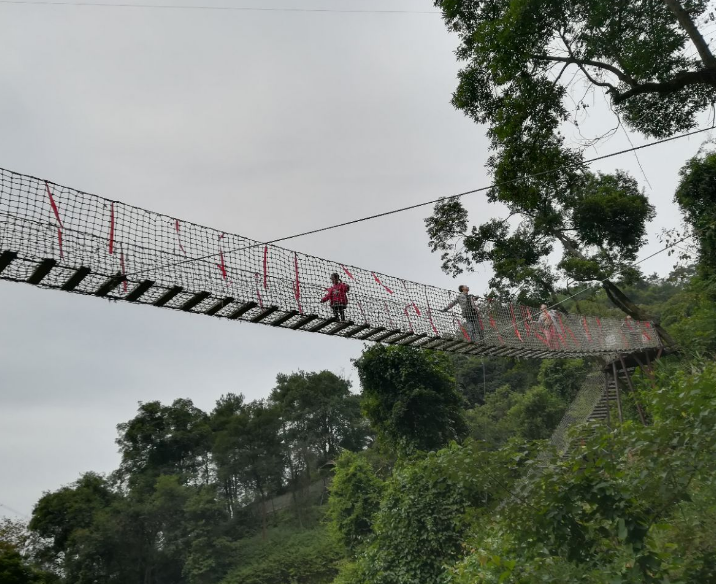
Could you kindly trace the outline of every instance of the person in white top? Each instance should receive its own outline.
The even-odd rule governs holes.
[[[459,304],[463,318],[465,322],[465,327],[468,335],[473,342],[477,342],[477,338],[483,342],[484,338],[483,331],[479,321],[479,309],[475,297],[469,294],[469,287],[466,285],[460,285],[458,288],[459,293],[457,297],[441,310],[446,313],[453,307]]]

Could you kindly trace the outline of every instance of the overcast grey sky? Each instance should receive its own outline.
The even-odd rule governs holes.
[[[456,84],[455,38],[448,35],[438,14],[403,14],[188,11],[0,4],[0,166],[259,240],[269,239],[481,186],[489,182],[483,167],[488,154],[485,132],[451,107],[449,98]],[[267,396],[278,372],[327,369],[354,377],[350,360],[362,350],[359,342],[108,302],[0,281],[0,503],[27,514],[43,491],[56,489],[89,470],[105,472],[116,468],[115,425],[134,416],[138,402],[189,397],[208,411],[223,392],[242,392],[250,399]],[[431,284],[454,287],[456,283],[440,272],[438,258],[429,253],[422,219],[431,212],[426,208],[286,243],[289,248]],[[603,162],[597,170],[628,169],[645,186],[658,211],[644,255],[659,248],[653,234],[680,221],[672,200],[677,170],[697,150],[705,135],[640,152],[643,175],[633,154]],[[258,0],[252,6],[433,10],[429,0]],[[478,193],[465,200],[475,221],[496,214]],[[614,122],[597,102],[589,127],[601,128]],[[630,146],[622,132],[598,150],[602,154]],[[668,272],[665,254],[643,265],[646,271]],[[485,270],[467,277],[475,291],[485,289]]]

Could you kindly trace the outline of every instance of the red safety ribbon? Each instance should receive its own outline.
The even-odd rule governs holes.
[[[393,291],[384,284],[381,281],[374,272],[371,272],[372,275],[375,281],[381,286],[390,294],[392,295]]]
[[[62,232],[61,228],[58,227],[57,232],[58,230],[58,242],[60,258],[63,259],[63,253],[62,236]]]
[[[650,329],[651,327],[649,323],[647,322],[643,322],[642,324],[642,328],[646,329]],[[649,341],[651,340],[651,336],[645,331],[642,331],[642,333]]]
[[[495,330],[498,338],[501,344],[505,344],[504,340],[500,334],[499,330],[493,317],[490,309],[488,309],[489,311],[489,320],[490,324]],[[488,303],[490,304],[492,303],[492,299],[488,299]]]
[[[418,307],[411,297],[406,284],[405,281],[402,281],[405,290],[409,300],[416,313],[417,316],[421,316],[421,313]]]
[[[569,334],[574,344],[579,348],[579,344],[575,336],[572,331],[568,326],[564,325],[561,315],[558,311],[557,313],[560,324],[560,326],[564,332],[566,330]],[[565,346],[566,348],[566,344],[565,342]]]
[[[535,330],[535,337],[539,339],[541,341],[550,349],[552,349],[548,340],[542,335]]]
[[[586,335],[589,342],[591,343],[592,340],[587,321],[586,316],[582,316],[583,327]]]
[[[521,306],[520,309],[522,319],[528,336],[531,336],[532,333],[530,323],[531,318],[531,314],[529,313],[529,309],[525,306]]]
[[[267,273],[268,265],[267,267],[268,257],[268,247],[266,244],[264,248],[263,265],[263,283],[264,289],[267,289]]]
[[[222,274],[223,280],[227,280],[228,276],[226,268],[225,260],[223,254],[223,252],[221,248],[221,244],[219,243],[219,252],[220,262],[217,266],[220,270]],[[223,232],[218,238],[220,242],[224,236]]]
[[[63,228],[62,222],[60,218],[59,212],[53,196],[51,190],[47,181],[45,181],[46,188],[49,198],[52,209],[57,220],[61,228]]]
[[[175,222],[175,228],[177,235],[177,239],[180,250],[186,255],[186,252],[182,244],[180,236],[180,223],[178,219],[176,219]]]
[[[521,335],[518,329],[517,323],[512,303],[510,303],[510,309],[514,330],[516,335],[518,339],[522,342],[523,342],[522,336]]]
[[[425,296],[428,315],[428,318],[432,328],[436,336],[439,336],[439,332],[434,323],[432,316],[432,312],[429,301],[427,292],[427,288],[425,291]]]
[[[453,320],[459,327],[462,332],[465,339],[465,340],[470,341],[472,340],[466,330],[462,324],[462,323],[456,316]]]
[[[300,314],[304,314],[302,308],[300,301],[300,290],[299,267],[298,260],[296,251],[294,253],[295,280],[294,289],[295,297]]]
[[[262,310],[263,308],[263,304],[262,297],[260,293],[260,288],[259,284],[260,278],[258,271],[255,274],[256,290],[259,306]]]
[[[53,212],[59,225],[58,230],[58,246],[60,257],[63,260],[62,230],[63,224],[60,218],[59,212],[50,188],[49,183],[45,180],[46,189]]]
[[[114,250],[114,241],[115,225],[115,221],[114,202],[111,202],[110,213],[110,224],[109,247],[109,254],[112,255]]]
[[[350,279],[355,281],[356,280],[355,278],[349,270],[343,265],[341,265],[341,267],[346,274]]]

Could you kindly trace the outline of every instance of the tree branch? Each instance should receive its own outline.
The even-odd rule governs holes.
[[[575,64],[579,66],[593,66],[610,72],[617,76],[618,79],[630,86],[634,86],[638,84],[634,79],[623,71],[608,63],[587,59],[578,59],[574,56],[566,57],[562,57],[542,54],[544,55],[531,55],[532,59],[554,62],[560,62],[568,64]]]
[[[716,59],[709,49],[708,45],[691,18],[688,12],[684,9],[679,0],[663,0],[666,5],[676,18],[679,24],[687,34],[697,50],[705,67],[710,68],[716,68]]]

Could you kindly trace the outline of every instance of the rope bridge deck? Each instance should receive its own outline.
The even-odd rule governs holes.
[[[481,302],[470,324],[464,321],[458,306],[443,312],[458,293],[284,249],[110,200],[36,178],[0,169],[0,279],[70,292],[291,329],[390,344],[408,345],[466,354],[531,358],[550,358],[599,354],[626,353],[659,346],[659,340],[649,323],[556,314],[552,327],[539,324],[539,308],[490,300]],[[345,322],[335,315],[328,303],[321,302],[335,272],[350,286]]]

